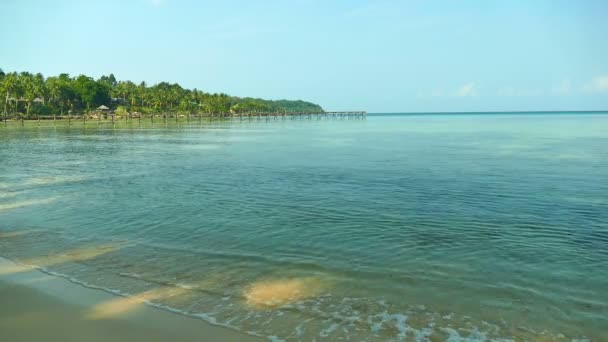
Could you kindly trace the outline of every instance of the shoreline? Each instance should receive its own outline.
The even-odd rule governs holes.
[[[185,341],[245,341],[264,341],[262,337],[257,337],[224,327],[214,325],[204,320],[139,302],[128,310],[112,305],[123,299],[128,298],[112,294],[106,291],[91,288],[72,282],[64,277],[51,275],[40,270],[18,264],[0,256],[0,325],[0,341],[35,341],[39,340],[58,341]],[[100,309],[110,309],[101,313]]]

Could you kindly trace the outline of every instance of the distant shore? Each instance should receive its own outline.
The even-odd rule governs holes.
[[[113,303],[119,298],[103,291],[86,288],[62,278],[56,277],[19,265],[0,257],[0,324],[0,341],[89,341],[93,342],[112,341],[229,341],[261,341],[261,339],[224,328],[211,325],[201,320],[172,313],[141,304],[131,310],[112,310],[105,315],[98,316],[99,308],[108,307],[107,303]]]

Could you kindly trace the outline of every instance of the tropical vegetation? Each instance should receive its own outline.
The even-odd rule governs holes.
[[[248,97],[242,98],[219,93],[209,93],[196,89],[186,89],[176,83],[161,82],[150,86],[145,82],[135,83],[131,81],[118,81],[113,74],[101,77],[97,79],[84,75],[73,77],[65,73],[56,76],[46,77],[39,73],[33,74],[29,72],[4,72],[0,68],[0,110],[4,117],[36,118],[60,115],[81,115],[89,113],[102,105],[119,112],[137,112],[145,114],[224,115],[243,113],[272,113],[307,112],[311,113],[324,112],[319,105],[299,100],[295,101],[283,100],[274,101]]]

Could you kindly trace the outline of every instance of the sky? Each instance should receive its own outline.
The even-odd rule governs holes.
[[[516,0],[504,1],[280,0],[105,0],[101,1],[51,0],[0,0],[0,66],[5,72],[20,71],[40,72],[47,76],[66,72],[74,76],[84,74],[96,77],[112,73],[120,80],[145,81],[150,84],[166,81],[205,91],[274,99],[301,99],[317,103],[327,110],[365,110],[369,112],[429,112],[563,110],[608,110],[608,1]]]

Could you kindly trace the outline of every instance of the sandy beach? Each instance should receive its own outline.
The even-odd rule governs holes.
[[[262,340],[225,328],[211,325],[201,320],[169,312],[145,305],[128,305],[118,311],[116,303],[124,303],[124,299],[103,291],[86,288],[62,278],[48,275],[42,272],[18,265],[6,259],[0,258],[0,341],[173,341],[257,341]],[[105,308],[110,310],[99,311]]]

